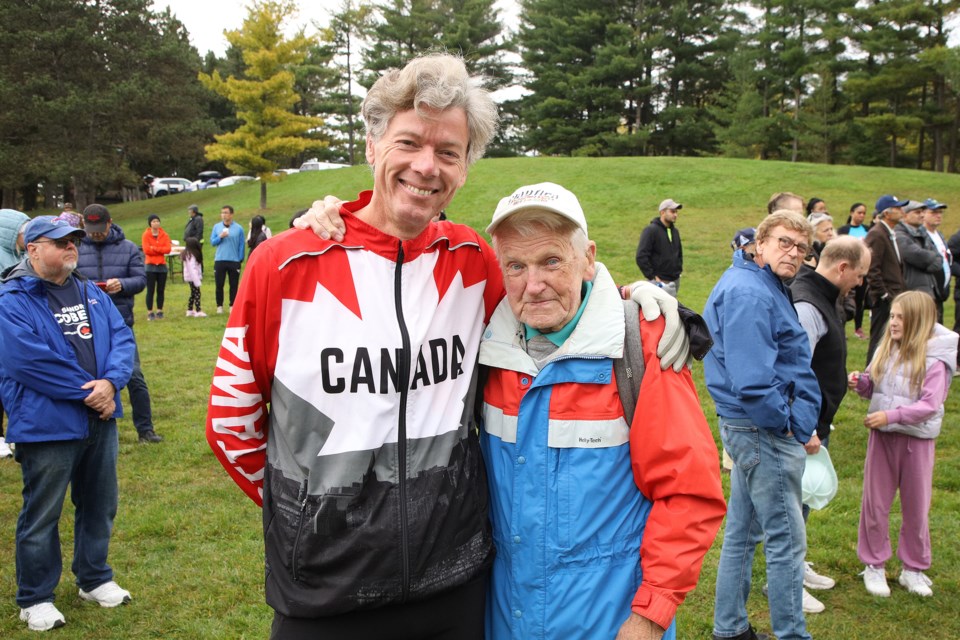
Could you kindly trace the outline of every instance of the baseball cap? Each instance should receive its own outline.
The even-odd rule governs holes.
[[[512,215],[521,211],[540,209],[553,212],[570,220],[587,234],[587,225],[582,208],[576,196],[568,190],[554,183],[545,182],[521,187],[509,196],[501,199],[486,230],[489,235],[499,224]]]
[[[731,245],[734,250],[741,249],[747,245],[756,241],[756,229],[752,227],[748,227],[737,231],[734,236]]]
[[[90,204],[83,210],[84,228],[89,233],[102,233],[106,231],[111,218],[109,211],[103,205],[95,204]]]
[[[673,199],[666,199],[661,202],[659,206],[658,211],[662,211],[665,209],[673,209],[678,210],[683,208],[683,205],[674,201]]]
[[[924,207],[928,209],[935,210],[946,209],[947,205],[939,202],[932,198],[928,198],[923,202]]]
[[[896,196],[890,195],[883,195],[877,200],[875,209],[878,213],[882,213],[886,209],[897,207],[903,207],[909,203],[909,200],[899,200]]]
[[[838,489],[838,478],[827,448],[821,447],[818,453],[805,456],[805,466],[802,478],[802,503],[807,505],[814,509],[823,509],[835,496]]]
[[[81,237],[86,235],[84,231],[74,227],[64,220],[58,219],[52,216],[40,216],[30,221],[26,226],[24,230],[24,243],[31,243],[42,237],[48,238],[52,240],[57,240],[69,235],[77,235]]]
[[[903,206],[904,213],[920,210],[925,208],[925,204],[919,201],[909,200],[906,205]]]

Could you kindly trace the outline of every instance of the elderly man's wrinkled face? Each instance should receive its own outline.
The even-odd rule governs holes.
[[[507,298],[513,312],[518,320],[544,333],[554,332],[563,328],[576,314],[581,302],[583,283],[592,280],[595,274],[595,244],[589,241],[585,251],[577,251],[567,233],[559,234],[546,229],[532,237],[523,237],[511,229],[502,226],[496,230],[496,245],[498,257],[504,277]]]

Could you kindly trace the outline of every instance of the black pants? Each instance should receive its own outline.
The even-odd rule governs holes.
[[[239,281],[241,263],[233,261],[215,261],[214,265],[215,279],[215,298],[217,307],[222,307],[224,300],[224,283],[229,275],[229,303],[231,307],[234,305]]]
[[[870,338],[867,356],[867,364],[869,364],[886,328],[888,322],[892,299],[889,298],[885,300],[878,300],[872,305],[871,310]]]
[[[855,316],[854,314],[855,329],[861,329],[863,324],[863,319],[864,315],[867,289],[867,285],[866,282],[855,288]]]
[[[158,310],[162,310],[164,306],[165,292],[165,287],[167,276],[167,271],[162,272],[146,271],[146,304],[148,312],[153,310],[154,296],[154,292],[156,292],[156,301]]]
[[[275,612],[271,633],[271,640],[484,640],[484,613],[487,578],[486,574],[450,591],[426,600],[388,606],[327,617],[310,619],[291,618]]]

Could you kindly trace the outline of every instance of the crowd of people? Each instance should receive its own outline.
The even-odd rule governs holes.
[[[684,205],[666,198],[641,237],[636,256],[643,280],[620,288],[600,261],[578,196],[554,182],[524,185],[501,199],[486,229],[492,244],[471,228],[445,220],[445,209],[498,129],[497,110],[490,96],[456,56],[436,53],[387,73],[371,87],[362,107],[374,187],[347,203],[328,198],[295,215],[297,230],[274,236],[259,215],[246,235],[227,205],[207,237],[199,207],[190,206],[180,256],[190,293],[186,316],[200,318],[204,242],[213,247],[217,313],[229,312],[208,401],[206,440],[232,480],[263,509],[266,600],[274,612],[272,638],[563,638],[674,639],[676,610],[698,582],[703,560],[726,518],[716,584],[714,639],[762,640],[746,613],[756,544],[764,542],[771,629],[779,640],[810,638],[805,616],[826,608],[807,589],[830,589],[835,580],[814,571],[807,546],[803,480],[806,458],[829,446],[833,418],[848,389],[871,401],[863,423],[869,430],[857,551],[868,593],[889,597],[884,564],[890,560],[889,511],[898,491],[903,509],[899,582],[912,594],[931,596],[929,515],[934,449],[949,385],[957,368],[957,334],[941,325],[952,267],[951,246],[938,231],[944,204],[880,197],[871,228],[859,202],[839,231],[823,200],[777,192],[758,226],[734,233],[732,266],[718,279],[700,318],[677,303],[683,266],[678,217]],[[133,296],[146,288],[147,320],[162,320],[170,238],[153,214],[138,247],[128,240],[101,204],[53,218],[0,215],[0,245],[12,227],[15,241],[0,290],[0,393],[24,481],[24,502],[16,531],[17,601],[29,629],[44,631],[66,624],[53,593],[62,572],[57,528],[68,483],[77,507],[74,571],[81,598],[112,608],[133,599],[116,581],[106,558],[117,504],[116,456],[121,387],[128,386],[140,443],[158,442],[133,331]],[[687,364],[691,351],[701,358],[730,466],[730,499],[724,497],[717,451]],[[846,372],[846,321],[854,320],[857,337],[869,307],[871,342],[865,370]],[[708,330],[712,348],[690,327],[698,322]]]

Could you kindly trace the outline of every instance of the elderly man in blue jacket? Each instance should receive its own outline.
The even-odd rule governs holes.
[[[812,227],[800,214],[782,209],[766,217],[758,227],[755,259],[751,259],[740,250],[709,296],[703,314],[715,343],[703,362],[707,387],[716,405],[722,442],[734,461],[727,518],[717,576],[714,627],[714,639],[754,640],[768,636],[756,634],[748,622],[746,607],[755,548],[762,528],[770,597],[770,619],[778,640],[810,640],[801,606],[806,540],[801,503],[801,480],[807,455],[818,452],[820,444],[816,431],[821,398],[817,379],[812,369],[809,340],[799,321],[783,281],[795,277],[812,243]]]
[[[86,235],[80,245],[77,271],[108,293],[122,316],[127,326],[132,328],[134,324],[134,296],[145,289],[146,281],[143,256],[138,246],[126,238],[121,228],[113,223],[107,207],[97,204],[91,204],[84,209],[83,216]],[[151,400],[148,385],[142,370],[139,351],[135,345],[133,369],[128,388],[133,423],[137,431],[139,443],[145,444],[162,442],[163,438],[156,432],[152,416]]]
[[[75,508],[73,569],[81,598],[110,608],[130,601],[130,593],[117,585],[107,561],[109,542],[118,502],[117,464],[118,442],[116,418],[122,415],[119,391],[130,379],[135,345],[132,333],[107,294],[92,283],[75,275],[79,242],[85,232],[46,215],[31,221],[23,232],[28,256],[4,277],[0,293],[0,394],[9,415],[8,439],[16,444],[15,455],[23,476],[23,504],[16,527],[17,603],[21,608],[20,617],[31,630],[42,631],[65,625],[65,618],[54,605],[54,592],[62,573],[58,525],[68,485]]]

